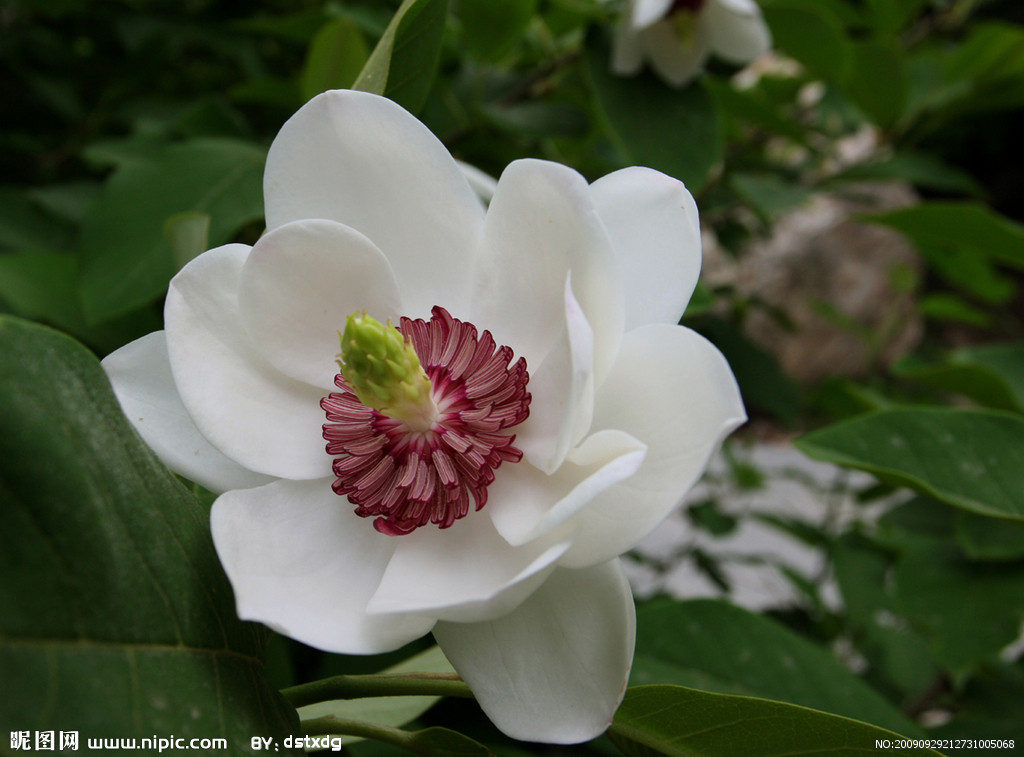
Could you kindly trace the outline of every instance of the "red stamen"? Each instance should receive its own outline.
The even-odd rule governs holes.
[[[335,456],[333,490],[353,503],[357,515],[375,518],[373,527],[385,534],[401,536],[431,522],[443,529],[487,503],[487,487],[494,479],[494,470],[504,462],[519,462],[523,453],[513,445],[516,436],[508,431],[528,417],[531,396],[526,390],[529,377],[523,357],[512,366],[513,350],[496,344],[488,330],[479,335],[473,325],[454,319],[445,309],[434,307],[430,321],[402,318],[398,329],[410,340],[432,385],[432,398],[438,410],[437,422],[427,431],[411,431],[404,423],[363,405],[339,373],[334,380],[340,391],[320,400],[328,421],[322,428],[328,454]]]

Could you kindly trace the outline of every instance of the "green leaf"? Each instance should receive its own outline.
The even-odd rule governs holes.
[[[912,632],[905,618],[900,617],[889,577],[894,558],[891,552],[855,533],[845,533],[833,546],[830,554],[832,568],[841,592],[850,625],[861,638],[857,648],[867,659],[875,682],[880,677],[903,693],[906,698],[917,696],[935,679],[938,672],[923,638]]]
[[[176,269],[171,244],[163,232],[168,219],[185,212],[202,213],[210,216],[209,245],[227,243],[239,228],[262,217],[262,175],[266,152],[250,143],[224,139],[200,139],[153,149],[141,159],[121,165],[104,187],[102,193],[83,223],[81,235],[82,266],[81,293],[85,313],[90,322],[99,323],[156,300],[165,290]]]
[[[301,707],[297,711],[303,722],[324,717],[332,717],[365,722],[386,726],[402,726],[419,717],[439,700],[440,696],[401,696],[397,697],[368,697],[357,699],[325,701]],[[438,646],[433,647],[381,672],[388,674],[399,674],[415,672],[426,673],[455,673],[454,669]],[[341,736],[342,744],[351,743],[360,739],[353,736]]]
[[[127,422],[95,357],[79,344],[47,328],[3,316],[0,321],[0,425],[0,593],[0,679],[11,696],[0,698],[0,730],[79,730],[81,737],[225,737],[229,754],[245,754],[254,735],[282,737],[298,730],[298,718],[264,679],[262,658],[266,631],[235,617],[231,588],[217,560],[209,532],[208,514],[146,447]]]
[[[1024,413],[1024,343],[974,346],[954,351],[942,363],[921,365],[913,362],[905,362],[894,366],[894,371],[899,376],[931,386],[943,391],[960,394],[990,408],[1014,411]]]
[[[657,754],[673,757],[781,757],[793,755],[831,757],[856,757],[881,750],[901,737],[894,733],[852,720],[789,704],[745,697],[708,693],[675,686],[644,686],[629,689],[608,733],[613,743],[628,757],[648,757]],[[908,755],[938,755],[933,750],[908,748],[899,751]]]
[[[844,82],[848,76],[853,63],[853,54],[839,18],[827,8],[814,1],[780,0],[764,7],[764,16],[772,32],[775,47],[785,52],[803,64],[815,75],[834,82]]]
[[[522,38],[525,31],[537,10],[537,0],[504,0],[500,3],[486,2],[461,2],[458,7],[458,15],[463,27],[461,38],[469,54],[480,60],[492,62],[500,59],[514,47]]]
[[[892,155],[855,164],[834,176],[831,181],[889,180],[894,179],[908,181],[918,187],[945,192],[979,196],[985,193],[970,175],[943,162],[936,156],[926,153],[903,151]]]
[[[853,64],[848,84],[847,91],[864,113],[876,124],[884,128],[893,126],[903,113],[908,99],[908,91],[903,68],[903,57],[900,49],[894,42],[868,41],[853,44]]]
[[[1005,302],[1013,293],[1012,283],[998,275],[992,266],[1001,264],[1024,270],[1024,227],[994,212],[983,204],[968,202],[933,201],[866,218],[870,222],[889,226],[907,235],[919,250],[951,284],[990,302]]]
[[[72,236],[72,230],[69,225],[55,218],[40,206],[30,193],[14,188],[0,187],[0,249],[44,249],[59,250],[68,246]]]
[[[422,106],[430,89],[439,59],[447,12],[447,0],[404,0],[351,88],[385,96],[397,102],[415,114]]]
[[[735,172],[730,175],[729,182],[732,187],[765,222],[769,222],[782,213],[797,207],[812,197],[813,192],[810,188],[788,180],[776,174]]]
[[[958,514],[956,525],[956,535],[958,543],[968,557],[978,560],[997,561],[1018,560],[1024,558],[1024,523],[988,518],[963,511]]]
[[[1024,521],[1024,419],[1016,415],[991,411],[938,408],[898,408],[860,416],[808,434],[795,442],[798,448],[812,458],[872,473],[883,479],[901,484],[960,508],[985,515]]]
[[[853,674],[829,653],[771,620],[725,602],[715,600],[669,601],[665,600],[639,607],[637,649],[631,683],[677,683],[725,693],[740,693],[809,706],[912,735],[920,733],[919,729],[881,696]]]
[[[326,22],[313,38],[299,80],[301,97],[305,102],[320,93],[331,89],[351,87],[368,59],[369,51],[358,25],[351,19],[342,17]]]
[[[990,326],[993,317],[987,312],[967,302],[964,298],[950,292],[937,292],[921,298],[918,307],[923,316],[939,322],[959,323],[982,327]]]
[[[585,53],[586,70],[597,100],[598,109],[607,133],[626,163],[652,167],[684,182],[692,193],[697,193],[705,183],[712,168],[721,161],[724,151],[721,122],[714,99],[701,83],[694,83],[681,90],[669,88],[647,70],[632,78],[614,75],[609,69],[610,54],[607,45],[598,34],[590,34],[587,39]]]
[[[897,565],[893,579],[900,612],[915,621],[929,641],[936,660],[956,675],[962,677],[983,663],[994,662],[1001,651],[1018,637],[1024,615],[1024,562],[979,563],[965,559],[954,546],[941,543],[927,545],[923,543],[907,552]]]

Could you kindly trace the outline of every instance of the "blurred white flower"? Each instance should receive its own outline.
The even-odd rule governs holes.
[[[696,282],[701,258],[697,207],[681,183],[653,170],[630,167],[589,184],[569,167],[530,159],[507,167],[486,210],[449,153],[421,123],[390,100],[361,92],[335,91],[315,97],[285,124],[269,151],[265,175],[267,232],[251,247],[232,243],[197,256],[171,282],[165,308],[166,329],[129,344],[103,361],[117,395],[141,435],[172,469],[220,493],[210,517],[217,551],[234,588],[239,614],[313,646],[343,654],[390,651],[430,631],[496,726],[518,739],[568,743],[588,740],[606,729],[624,691],[634,643],[634,602],[617,560],[677,507],[725,436],[745,419],[734,377],[721,354],[698,334],[677,325]],[[346,335],[345,375],[337,374],[338,332],[354,312],[396,323],[400,332],[357,318],[366,335]]]
[[[629,0],[615,32],[613,50],[612,69],[616,74],[636,75],[646,60],[663,80],[674,86],[683,86],[698,74],[708,56],[712,53],[732,63],[745,64],[766,52],[771,48],[771,34],[756,3],[752,0]]]

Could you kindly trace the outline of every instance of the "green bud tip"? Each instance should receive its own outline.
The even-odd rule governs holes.
[[[338,364],[344,378],[363,404],[404,422],[413,430],[425,430],[431,427],[436,419],[437,411],[431,396],[431,384],[412,345],[389,321],[386,326],[362,311],[354,313],[347,318],[344,333],[340,334],[341,348]]]

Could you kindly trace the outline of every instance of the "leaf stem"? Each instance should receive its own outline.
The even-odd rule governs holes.
[[[295,708],[314,703],[333,700],[389,696],[431,696],[472,698],[473,694],[466,683],[456,674],[440,673],[412,673],[404,674],[342,675],[287,688],[281,692]]]

